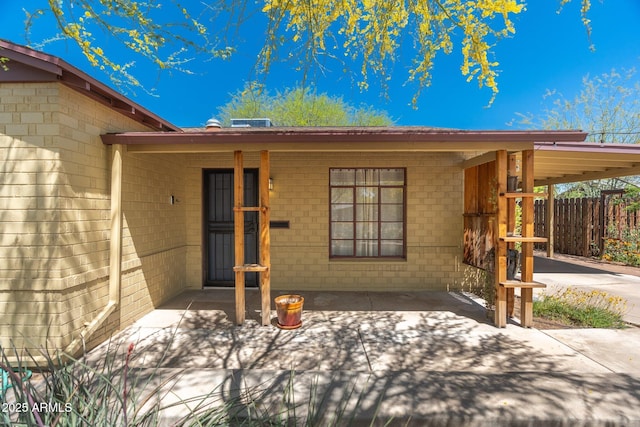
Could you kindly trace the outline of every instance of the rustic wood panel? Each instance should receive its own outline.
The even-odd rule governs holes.
[[[464,216],[464,237],[463,262],[469,265],[486,270],[493,271],[493,267],[490,255],[494,247],[493,241],[495,216],[487,214],[470,214]]]
[[[491,252],[494,246],[494,232],[497,197],[495,173],[495,160],[487,163],[465,169],[464,213],[463,256],[463,262],[469,265],[486,270],[493,271]]]
[[[464,176],[464,212],[465,214],[478,212],[478,191],[478,167],[474,167],[465,169]]]

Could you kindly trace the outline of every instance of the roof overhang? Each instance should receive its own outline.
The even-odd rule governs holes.
[[[480,131],[441,129],[421,127],[315,127],[307,128],[225,128],[215,131],[163,132],[134,132],[102,135],[104,144],[126,144],[130,153],[218,153],[238,150],[251,151],[268,150],[274,152],[465,152],[475,154],[460,164],[464,168],[491,161],[495,156],[495,150],[506,150],[517,154],[523,150],[531,149],[535,151],[534,163],[535,185],[555,184],[640,174],[640,145],[584,143],[587,133],[572,130],[518,131]]]
[[[114,90],[57,57],[20,45],[0,39],[0,57],[5,57],[10,60],[6,63],[8,70],[0,70],[0,82],[59,82],[83,94],[134,120],[144,124],[153,130],[177,131],[181,129],[163,119]]]
[[[275,152],[417,152],[421,151],[460,152],[480,152],[499,149],[518,150],[533,148],[533,144],[537,141],[557,142],[583,140],[587,134],[577,131],[476,131],[441,129],[421,127],[315,127],[309,128],[226,128],[215,131],[203,131],[176,133],[158,132],[138,132],[102,135],[104,144],[127,144],[129,152],[148,153],[188,153],[227,152],[237,150],[253,151],[268,150]]]

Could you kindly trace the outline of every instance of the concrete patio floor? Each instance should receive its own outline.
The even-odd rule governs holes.
[[[305,299],[302,327],[285,331],[274,326],[260,327],[259,296],[257,290],[247,290],[247,320],[243,326],[234,325],[234,294],[232,288],[184,292],[88,354],[88,361],[102,358],[109,349],[124,352],[130,343],[136,343],[130,367],[139,373],[154,372],[154,383],[169,391],[162,397],[163,405],[211,393],[225,401],[249,390],[258,396],[259,406],[273,412],[287,410],[290,417],[292,403],[283,404],[284,390],[293,387],[296,402],[303,404],[297,409],[295,425],[305,418],[310,395],[321,396],[318,425],[329,425],[338,412],[348,413],[349,425],[369,425],[374,417],[378,426],[391,419],[390,425],[509,425],[609,425],[640,426],[640,329],[543,331],[523,328],[513,323],[500,330],[488,322],[483,306],[465,294],[437,292],[302,292]],[[179,404],[161,412],[163,425],[172,425],[188,412]]]

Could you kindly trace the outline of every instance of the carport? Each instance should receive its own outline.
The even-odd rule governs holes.
[[[534,267],[533,254],[534,243],[546,243],[549,257],[553,255],[553,201],[554,185],[559,184],[640,174],[640,147],[636,145],[620,144],[602,144],[566,141],[544,141],[533,143],[533,149],[517,151],[501,150],[485,153],[464,162],[465,176],[465,262],[494,273],[496,295],[495,310],[495,324],[499,327],[506,326],[507,316],[513,312],[514,288],[521,288],[521,313],[523,326],[530,327],[532,323],[533,289],[545,287],[545,284],[533,280]],[[534,198],[548,198],[546,217],[547,236],[534,236]],[[521,281],[508,276],[508,255],[518,241],[522,244]],[[515,207],[519,198],[522,209],[522,235],[515,235],[516,222]],[[547,192],[534,192],[535,186],[547,186]]]

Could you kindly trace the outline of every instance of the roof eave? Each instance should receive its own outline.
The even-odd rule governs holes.
[[[498,149],[517,150],[533,148],[533,144],[539,141],[561,142],[566,141],[583,141],[586,137],[586,133],[578,131],[484,131],[449,130],[420,127],[347,127],[339,128],[252,128],[232,129],[228,128],[212,132],[188,132],[177,134],[162,132],[137,132],[102,135],[104,144],[121,144],[128,145],[132,151],[159,152],[195,152],[268,149],[276,151],[441,151],[494,150]]]
[[[39,81],[58,81],[75,90],[111,108],[116,111],[144,124],[153,130],[177,132],[181,129],[127,98],[113,89],[59,58],[9,41],[0,39],[0,55],[9,58],[9,73],[11,69],[11,62],[19,63],[38,72],[32,73],[23,72],[4,75],[12,81],[34,82]]]

